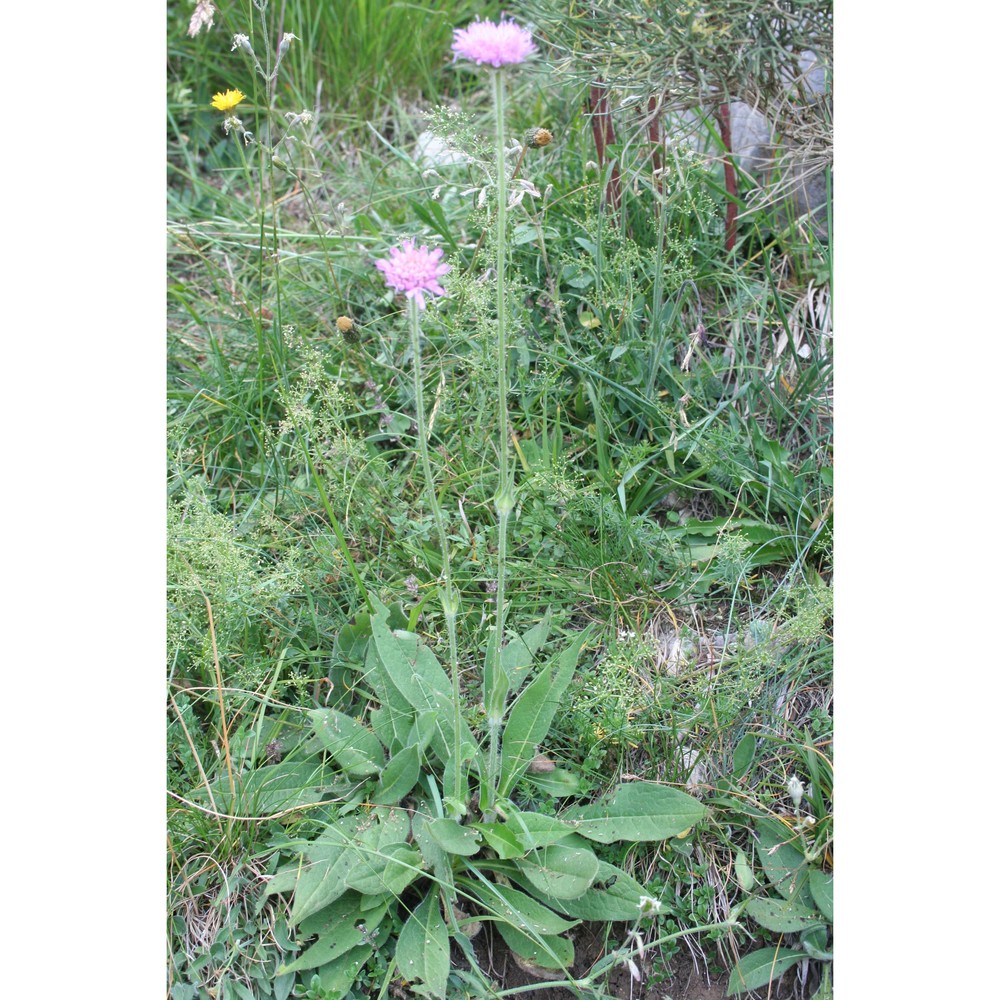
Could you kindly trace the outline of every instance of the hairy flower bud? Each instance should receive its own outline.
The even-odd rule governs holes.
[[[335,324],[341,335],[347,340],[357,340],[357,332],[356,325],[353,319],[347,316],[342,315],[336,319]]]
[[[552,133],[548,129],[541,127],[532,127],[526,131],[524,138],[524,144],[530,148],[538,148],[546,146],[552,141],[553,137]]]

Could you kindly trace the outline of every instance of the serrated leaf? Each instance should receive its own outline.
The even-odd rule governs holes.
[[[809,887],[816,906],[828,922],[832,923],[834,918],[833,911],[833,875],[813,868],[809,875]]]
[[[428,823],[427,828],[430,834],[438,845],[449,853],[464,856],[474,856],[481,850],[481,836],[476,829],[464,826],[449,818],[439,818]]]
[[[437,893],[430,893],[407,918],[399,935],[396,951],[396,964],[401,975],[408,981],[419,980],[426,985],[426,992],[434,997],[445,998],[450,961],[448,934],[441,912]]]
[[[579,898],[568,900],[553,900],[552,905],[566,915],[584,920],[597,922],[634,920],[638,917],[640,897],[650,894],[646,888],[621,869],[604,862],[599,862],[597,875],[592,884]]]
[[[564,811],[559,817],[584,837],[602,843],[645,841],[660,841],[683,834],[705,815],[705,807],[690,795],[669,787],[647,782],[635,782],[620,786],[609,801],[592,805],[573,807]]]
[[[751,899],[746,903],[745,911],[764,928],[777,932],[786,932],[801,931],[821,921],[821,916],[817,911],[796,901],[766,897]]]
[[[565,969],[572,965],[575,955],[573,942],[567,938],[556,936],[543,936],[540,942],[505,923],[500,921],[497,925],[498,931],[510,949],[528,962],[543,969]]]
[[[572,643],[554,661],[550,661],[524,690],[513,705],[502,736],[500,777],[498,792],[499,796],[507,796],[535,755],[535,747],[543,741],[548,732],[562,697],[569,685],[575,670],[580,651],[590,633],[590,629],[580,632]]]
[[[556,899],[575,899],[581,896],[596,879],[599,868],[599,861],[591,851],[565,847],[557,844],[532,852],[515,863],[517,869],[539,891]]]
[[[372,795],[371,801],[381,804],[392,805],[399,803],[411,790],[419,779],[421,754],[418,746],[412,745],[401,750],[393,756],[384,769],[377,788]]]
[[[325,748],[346,771],[359,776],[367,776],[378,773],[384,767],[384,754],[382,745],[375,733],[355,719],[334,709],[314,709],[307,713],[314,730]]]
[[[757,989],[763,986],[786,971],[803,958],[803,954],[786,948],[764,948],[755,951],[741,958],[730,975],[726,995],[730,996],[736,993]]]

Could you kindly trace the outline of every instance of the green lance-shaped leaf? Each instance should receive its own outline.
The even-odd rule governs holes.
[[[445,761],[451,756],[454,748],[455,707],[452,698],[451,682],[434,654],[415,634],[400,630],[390,630],[385,623],[387,612],[384,608],[372,619],[373,647],[386,676],[400,696],[418,713],[436,713],[438,733],[431,741],[432,748]],[[477,745],[463,719],[460,723],[462,743],[468,746],[470,755]]]
[[[337,901],[303,921],[300,927],[300,936],[319,935],[317,940],[296,959],[278,970],[279,975],[320,967],[338,958],[352,949],[366,944],[388,910],[384,901],[375,909],[361,915],[358,895],[352,892],[344,895]]]
[[[400,802],[411,790],[419,779],[421,754],[418,746],[412,745],[402,749],[392,757],[382,774],[378,786],[372,796],[372,801],[381,804],[392,805]]]
[[[753,763],[756,750],[757,737],[752,732],[746,734],[737,745],[733,753],[733,776],[741,779],[749,770]]]
[[[441,913],[438,895],[435,891],[427,896],[408,917],[399,935],[396,951],[396,964],[401,976],[410,981],[418,980],[425,984],[426,994],[443,1000],[445,996],[450,962],[447,930]]]
[[[516,634],[502,650],[500,660],[502,676],[498,678],[494,676],[496,660],[495,651],[496,633],[491,633],[484,665],[484,689],[490,702],[487,706],[487,712],[498,717],[502,714],[506,698],[518,691],[527,678],[538,651],[546,641],[551,627],[551,610],[544,618],[521,636]]]
[[[567,920],[534,898],[510,886],[487,881],[466,883],[470,893],[476,897],[486,912],[499,922],[505,922],[523,932],[529,932],[539,935],[559,935],[578,925],[580,920]]]
[[[566,847],[557,844],[532,852],[514,863],[519,871],[532,886],[544,895],[560,899],[575,899],[581,896],[596,879],[599,869],[599,860],[590,850]]]
[[[385,845],[377,856],[355,850],[352,867],[347,876],[347,885],[362,894],[371,896],[382,895],[397,895],[421,874],[421,854],[404,843]]]
[[[329,786],[332,772],[317,763],[285,761],[277,764],[261,766],[242,776],[236,776],[235,800],[231,793],[228,776],[224,776],[213,783],[212,790],[215,804],[222,812],[261,815],[320,800],[323,796],[323,786]]]
[[[447,852],[430,833],[430,825],[436,821],[419,812],[415,812],[412,818],[413,839],[419,848],[423,858],[423,867],[431,872],[445,897],[454,901],[454,883],[453,854],[458,852]]]
[[[370,944],[351,949],[343,955],[321,967],[315,973],[318,977],[324,1000],[341,1000],[348,995],[362,967],[371,956],[373,950]]]
[[[690,795],[669,787],[647,782],[635,782],[620,786],[609,801],[567,809],[559,817],[573,827],[577,833],[589,839],[602,843],[621,841],[660,841],[683,834],[705,815],[705,807]]]
[[[481,846],[481,834],[475,829],[462,825],[450,818],[439,818],[427,823],[427,829],[434,840],[441,848],[449,853],[464,856],[473,856],[479,853]]]
[[[820,923],[822,919],[817,911],[794,900],[765,897],[748,900],[744,911],[766,929],[779,933],[800,931]]]
[[[561,798],[577,794],[580,786],[580,779],[576,774],[563,768],[557,767],[551,771],[538,773],[527,772],[524,778],[536,788],[554,798]]]
[[[814,869],[809,874],[809,888],[816,906],[827,920],[832,923],[834,918],[833,905],[833,874]]]
[[[803,959],[803,953],[784,948],[765,948],[754,951],[740,959],[730,975],[726,995],[730,996],[736,993],[757,989],[763,986],[786,971],[798,961]]]
[[[347,889],[347,877],[353,863],[351,845],[363,822],[358,817],[346,817],[335,821],[307,848],[306,855],[309,861],[304,862],[296,883],[290,920],[293,925],[299,924],[307,917],[338,899]]]
[[[378,737],[369,729],[353,718],[333,709],[315,709],[307,713],[311,723],[324,748],[330,752],[344,770],[359,776],[367,776],[378,773],[384,766],[384,751]]]
[[[550,661],[520,695],[511,710],[502,738],[500,777],[498,793],[502,797],[508,795],[535,755],[535,748],[546,737],[560,702],[571,681],[581,649],[590,633],[589,629],[578,634],[575,640],[554,661]]]
[[[502,826],[514,833],[527,850],[535,849],[559,842],[575,833],[575,827],[557,818],[534,812],[522,812],[510,809]]]
[[[794,842],[798,835],[778,820],[759,819],[756,826],[758,859],[768,879],[781,895],[788,899],[794,898],[808,905],[813,902],[809,886],[809,868],[803,853]]]
[[[597,922],[635,920],[639,914],[639,902],[641,897],[651,895],[646,888],[621,869],[604,862],[599,862],[597,875],[590,887],[579,898],[551,900],[556,909],[570,917]]]
[[[505,860],[520,858],[527,854],[527,848],[517,835],[504,825],[499,823],[484,823],[480,824],[474,824],[474,828],[482,835],[488,845],[496,852],[498,857]]]

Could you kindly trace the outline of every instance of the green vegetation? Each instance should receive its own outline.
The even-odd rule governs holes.
[[[494,997],[505,989],[483,961],[484,946],[508,950],[543,990],[560,984],[582,997],[612,996],[611,976],[622,968],[655,986],[669,957],[685,949],[705,960],[734,993],[798,980],[803,996],[831,996],[833,943],[832,548],[832,247],[779,199],[740,213],[733,231],[719,153],[654,141],[640,109],[678,73],[677,100],[775,90],[782,48],[829,19],[829,4],[726,0],[709,19],[676,5],[521,3],[502,10],[533,29],[538,55],[501,73],[451,58],[453,30],[500,13],[500,4],[254,2],[216,5],[213,26],[187,35],[194,4],[168,4],[168,971],[171,998]],[[374,264],[407,239],[444,251],[446,297],[429,296],[425,311],[394,293]],[[606,82],[615,134],[596,152],[589,85]],[[583,922],[603,925],[604,952],[581,972],[573,939]],[[555,137],[537,146],[524,137],[538,125]],[[657,31],[632,30],[654,6]],[[235,89],[242,99],[219,109],[212,98]]]

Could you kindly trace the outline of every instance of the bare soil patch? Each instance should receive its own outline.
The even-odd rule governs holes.
[[[662,955],[650,951],[639,964],[642,977],[637,983],[626,966],[619,965],[610,973],[605,987],[611,996],[625,1000],[724,1000],[729,972],[710,973],[704,962],[696,963],[686,951],[682,950],[664,966]],[[484,971],[496,980],[504,990],[533,986],[538,987],[515,995],[519,1000],[578,1000],[577,995],[563,987],[545,986],[544,980],[520,967],[500,938],[496,935],[488,958],[483,964]],[[606,952],[605,934],[600,926],[584,925],[575,932],[576,959],[571,970],[575,977],[583,977]],[[772,1000],[791,1000],[795,995],[794,978],[790,972],[764,992]]]

